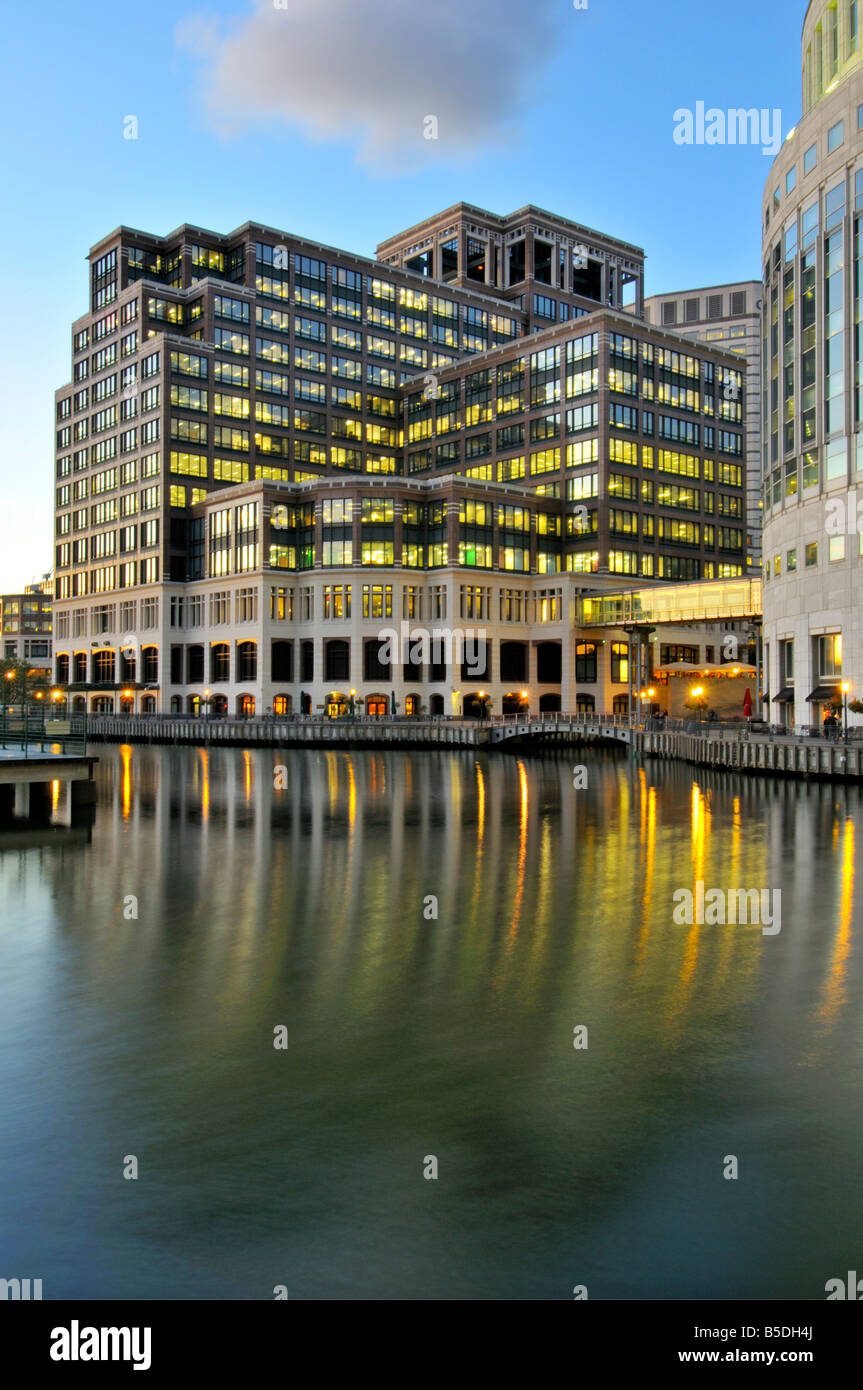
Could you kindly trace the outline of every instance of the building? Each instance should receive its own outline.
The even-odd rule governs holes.
[[[739,357],[647,324],[624,309],[630,291],[640,303],[643,254],[634,248],[533,208],[504,219],[461,205],[381,245],[381,260],[369,260],[250,223],[227,236],[186,226],[163,238],[120,227],[90,253],[90,310],[72,326],[72,381],[57,392],[55,672],[76,708],[160,711],[213,708],[242,713],[354,707],[462,713],[490,699],[492,709],[573,707],[580,695],[605,699],[607,681],[628,700],[626,635],[610,643],[590,681],[577,663],[577,597],[624,583],[739,579],[745,570],[744,380]],[[481,663],[451,651],[374,662],[368,644],[403,621],[483,643]]]
[[[526,331],[533,332],[593,310],[597,303],[615,309],[629,308],[638,318],[643,317],[644,252],[639,248],[531,205],[504,217],[461,202],[377,245],[377,258],[384,264],[413,271],[423,276],[468,290],[480,285],[525,314]]]
[[[4,660],[12,660],[28,664],[51,679],[53,583],[49,577],[41,582],[25,586],[23,593],[0,596],[0,623],[2,627],[2,656]]]
[[[803,114],[772,165],[763,200],[763,351],[765,367],[762,462],[764,513],[764,627],[768,686],[775,715],[788,725],[819,724],[832,701],[863,696],[863,636],[859,608],[863,577],[863,300],[863,58],[857,2],[812,0],[805,15],[802,40]]]
[[[748,570],[760,572],[762,560],[761,539],[762,524],[761,447],[761,326],[762,286],[760,281],[745,281],[647,297],[644,302],[644,315],[647,321],[670,329],[694,341],[717,345],[746,362],[746,400],[745,421],[747,469],[746,474],[746,515],[747,519],[746,560]]]

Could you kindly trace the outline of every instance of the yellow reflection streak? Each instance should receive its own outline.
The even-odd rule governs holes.
[[[325,754],[329,800],[329,811],[330,819],[334,819],[338,800],[338,771],[334,752],[327,750]]]
[[[348,755],[347,760],[348,778],[349,782],[348,797],[348,820],[350,833],[353,834],[355,828],[356,812],[356,806],[357,800],[355,775],[351,757]]]
[[[694,900],[697,882],[703,882],[705,874],[706,848],[710,818],[709,806],[699,785],[693,781],[691,803],[691,857],[693,876],[692,891]],[[669,1026],[685,1012],[698,960],[701,925],[694,919],[687,935],[677,991],[668,1011],[667,1022]]]
[[[529,784],[525,766],[521,760],[517,765],[519,778],[520,808],[519,847],[516,871],[516,885],[510,929],[508,950],[512,949],[518,929],[525,884],[525,875],[529,798]]]
[[[205,825],[209,820],[210,799],[209,760],[209,754],[207,750],[199,747],[198,752],[201,765],[201,807],[202,821]]]
[[[56,814],[59,805],[60,795],[60,780],[53,780],[51,783],[51,810],[52,814]]]
[[[650,923],[655,867],[656,829],[657,804],[655,787],[647,787],[644,770],[640,769],[639,774],[641,783],[642,807],[640,839],[642,859],[644,866],[642,927],[637,943],[635,963],[637,976],[643,968],[645,963],[650,932]]]
[[[244,767],[244,791],[246,804],[248,805],[251,799],[252,781],[252,767],[251,756],[249,750],[243,749]]]
[[[852,935],[851,926],[853,918],[855,863],[854,822],[849,818],[845,821],[841,852],[841,893],[838,925],[828,974],[822,989],[823,1001],[817,1013],[826,1030],[832,1026],[841,1007],[847,1003],[846,982],[847,964],[851,946]]]
[[[718,959],[715,964],[713,981],[714,985],[723,983],[733,962],[735,962],[736,986],[741,989],[743,982],[742,972],[744,968],[740,957],[735,958],[736,945],[739,939],[736,927],[728,925],[720,930]],[[735,796],[733,800],[730,833],[729,870],[728,880],[729,886],[736,887],[742,882],[741,860],[743,844],[743,820],[740,796]],[[752,961],[756,962],[757,956],[753,952]]]
[[[474,890],[471,907],[476,908],[481,888],[481,867],[484,849],[485,815],[485,805],[486,801],[485,780],[479,762],[476,766],[477,780],[477,837],[476,860],[474,883]]]
[[[133,751],[131,745],[121,745],[119,751],[121,762],[121,811],[123,820],[128,822],[131,812],[132,784],[131,769]]]

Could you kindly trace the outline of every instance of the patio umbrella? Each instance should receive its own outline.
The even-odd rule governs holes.
[[[683,661],[677,661],[666,665],[655,668],[654,674],[658,675],[675,674],[700,673],[701,669],[698,665]]]
[[[743,711],[744,717],[748,719],[751,718],[753,710],[753,703],[751,691],[747,686],[744,697],[743,706]]]

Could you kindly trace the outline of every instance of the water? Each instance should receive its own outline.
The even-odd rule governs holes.
[[[857,789],[766,781],[583,751],[554,756],[101,747],[93,832],[0,840],[0,1276],[42,1278],[45,1299],[271,1299],[278,1284],[294,1299],[571,1299],[578,1284],[593,1298],[823,1298],[825,1281],[863,1267],[861,1152],[863,917],[856,853],[863,838],[863,798]],[[675,926],[671,895],[701,879],[709,886],[783,888],[782,932],[773,938],[750,926]],[[588,766],[588,789],[573,789],[574,762]],[[572,1047],[576,1026],[588,1026],[588,1049]],[[128,1155],[138,1158],[138,1181],[123,1180]],[[274,790],[274,764],[285,765],[287,789]],[[722,1177],[728,1155],[738,1158],[738,1180]],[[278,1026],[288,1027],[288,1050],[272,1046]],[[427,896],[438,897],[437,921],[423,915]],[[439,1162],[437,1181],[422,1176],[429,1155]]]

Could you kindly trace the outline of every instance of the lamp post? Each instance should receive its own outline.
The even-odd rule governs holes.
[[[8,682],[14,682],[15,676],[14,668],[5,673],[4,698],[3,714],[4,724],[4,747],[5,743],[6,727],[8,723],[8,707],[10,702],[8,697],[14,693],[12,687]]]
[[[843,741],[847,746],[848,738],[848,695],[851,687],[849,682],[843,682],[841,687],[843,698],[844,724],[844,737]]]
[[[761,692],[763,677],[762,665],[763,661],[762,627],[759,621],[753,619],[744,631],[751,645],[755,646],[756,666],[755,716],[759,721],[762,717]]]

